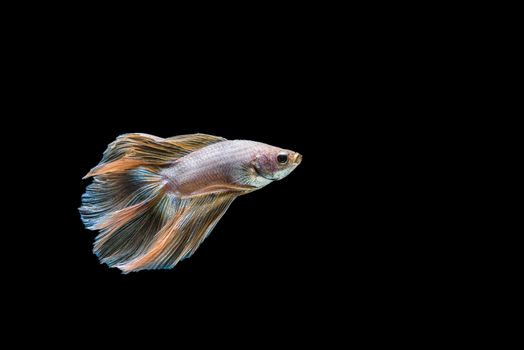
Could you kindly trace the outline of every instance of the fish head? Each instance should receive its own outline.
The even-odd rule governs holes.
[[[257,175],[267,180],[276,181],[282,179],[291,173],[302,161],[302,155],[297,152],[276,147],[270,146],[261,148],[256,154],[252,164]]]

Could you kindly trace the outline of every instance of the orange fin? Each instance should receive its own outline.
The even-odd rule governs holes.
[[[147,269],[166,269],[173,268],[179,261],[192,255],[213,229],[238,194],[228,193],[221,193],[187,199],[183,199],[177,206],[177,211],[173,218],[163,226],[161,230],[156,234],[155,239],[144,251],[144,253],[128,261],[114,265],[126,273],[136,271]]]
[[[189,153],[206,146],[214,143],[227,140],[221,137],[203,134],[195,134],[178,136],[166,139],[146,134],[134,133],[121,135],[113,142],[107,148],[100,163],[87,174],[84,179],[93,176],[116,172],[120,172],[141,166],[150,167],[157,167],[167,165]]]

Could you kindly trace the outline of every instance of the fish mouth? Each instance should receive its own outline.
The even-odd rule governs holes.
[[[294,164],[299,165],[301,163],[302,159],[302,155],[298,153],[295,153],[294,161],[293,159]]]

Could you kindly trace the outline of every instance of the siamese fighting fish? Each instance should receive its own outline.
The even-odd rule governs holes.
[[[194,134],[163,138],[145,134],[135,133],[121,135],[108,146],[100,163],[83,178],[94,177],[82,197],[82,205],[79,209],[83,223],[89,230],[99,230],[93,249],[101,262],[127,273],[141,270],[173,268],[180,260],[190,257],[209,234],[234,200],[239,196],[259,189],[290,174],[301,162],[302,156],[296,152],[249,140],[227,140],[221,137],[204,134]]]

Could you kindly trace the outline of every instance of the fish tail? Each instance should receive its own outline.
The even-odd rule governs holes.
[[[102,262],[112,266],[128,260],[141,253],[153,240],[155,235],[169,218],[172,199],[167,194],[166,181],[158,174],[145,168],[136,168],[128,171],[94,176],[94,181],[88,187],[82,198],[82,205],[79,211],[86,228],[100,231],[95,241],[93,251]]]

